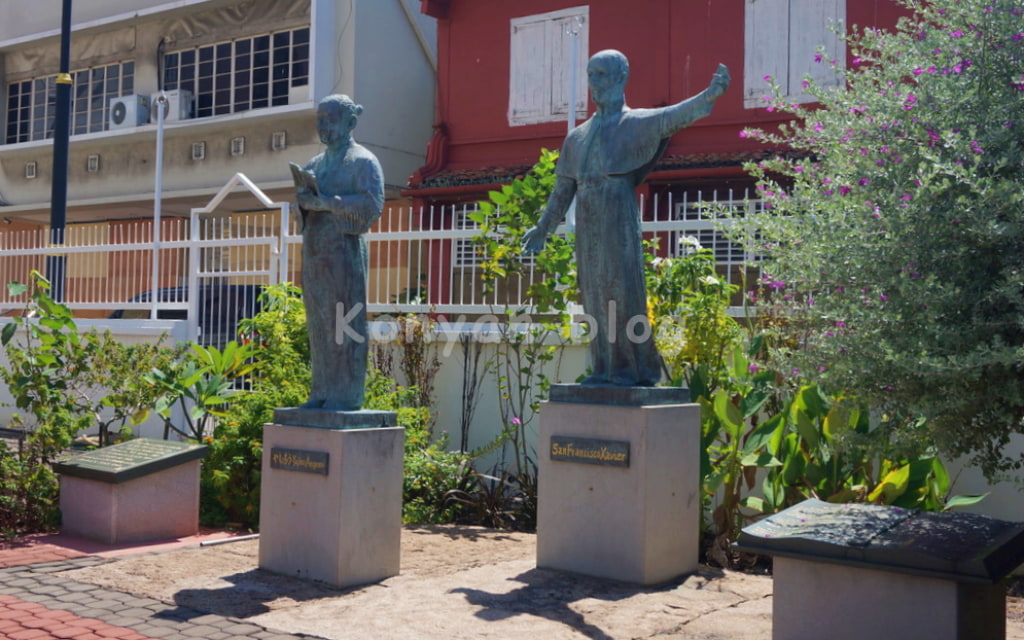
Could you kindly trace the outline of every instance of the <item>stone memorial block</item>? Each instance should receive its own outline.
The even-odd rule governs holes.
[[[983,640],[1005,636],[1005,587],[1001,581],[1024,560],[1024,525],[968,513],[932,513],[880,505],[836,504],[811,499],[744,528],[736,544],[740,550],[775,556],[774,638],[816,638],[817,626],[807,624],[810,615],[839,634],[830,638],[917,637]],[[850,617],[849,611],[872,611],[872,616]]]
[[[404,428],[396,426],[396,413],[376,411],[328,411],[304,409],[277,409],[274,418],[287,423],[265,424],[261,495],[259,566],[263,569],[287,575],[324,582],[339,587],[361,585],[396,575],[399,571],[403,475]],[[305,416],[308,427],[299,424]]]
[[[541,406],[539,426],[541,449],[538,459],[538,507],[537,566],[648,585],[664,582],[697,569],[700,509],[699,482],[700,408],[688,402],[686,389],[587,385],[553,385],[549,401]]]
[[[61,477],[60,501],[62,516],[62,532],[108,544],[145,541],[193,535],[198,532],[200,459],[208,453],[205,445],[140,438],[115,445],[79,454],[54,463],[53,468]]]

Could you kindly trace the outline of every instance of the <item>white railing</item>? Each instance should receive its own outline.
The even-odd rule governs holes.
[[[199,325],[215,324],[215,318],[251,311],[253,292],[261,285],[289,281],[301,285],[301,234],[299,216],[289,218],[286,205],[281,210],[220,214],[204,210],[200,217],[162,219],[158,281],[161,289],[156,304],[161,317],[200,319]],[[526,305],[525,291],[535,274],[530,261],[525,274],[484,287],[482,270],[472,239],[479,231],[468,217],[475,205],[423,208],[389,207],[367,236],[370,264],[367,308],[374,313],[434,313],[452,318],[492,312],[506,305]],[[152,220],[122,222],[116,221],[68,226],[64,246],[50,247],[47,229],[0,233],[0,283],[26,280],[31,269],[43,271],[47,254],[67,256],[65,302],[86,317],[126,316],[148,317],[152,306],[153,254]],[[707,216],[707,204],[717,204],[736,213],[758,206],[745,192],[695,192],[683,198],[657,197],[639,202],[645,218],[642,227],[646,239],[657,240],[658,255],[677,255],[683,236],[694,236],[717,256],[721,276],[740,285],[755,257],[723,236],[716,215]],[[12,313],[24,306],[25,296],[11,297],[5,286],[0,291],[0,311]]]

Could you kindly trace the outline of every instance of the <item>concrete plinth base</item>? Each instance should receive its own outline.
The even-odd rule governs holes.
[[[700,514],[699,471],[700,420],[697,404],[665,404],[661,406],[620,406],[548,401],[541,409],[538,460],[538,507],[537,566],[646,585],[664,582],[697,569]],[[628,444],[628,466],[621,465]]]
[[[261,500],[259,567],[267,570],[344,587],[373,582],[399,574],[404,430],[395,426],[364,429],[337,429],[268,424],[264,429]],[[393,413],[388,424],[395,424]]]
[[[93,540],[106,544],[117,544],[165,539],[192,535],[198,532],[200,460],[193,460],[177,466],[120,483],[62,474],[60,496],[62,519],[61,532],[67,535]]]
[[[1006,634],[1005,584],[968,583],[880,570],[868,569],[776,556],[774,560],[773,640],[818,640],[824,636],[832,640],[861,640],[879,638],[927,638],[931,640],[1002,640]]]

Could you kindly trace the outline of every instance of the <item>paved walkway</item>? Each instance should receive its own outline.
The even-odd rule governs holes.
[[[58,639],[81,640],[221,640],[234,639],[277,640],[314,639],[318,636],[285,633],[230,617],[214,615],[69,579],[60,572],[111,562],[113,557],[132,554],[157,552],[163,548],[179,547],[196,541],[178,541],[165,545],[141,547],[115,548],[67,539],[56,540],[59,544],[48,543],[52,538],[43,536],[0,551],[0,637],[11,640],[43,640]]]

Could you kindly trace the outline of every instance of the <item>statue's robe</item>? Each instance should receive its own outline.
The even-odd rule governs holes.
[[[556,174],[575,183],[576,205],[576,244],[578,283],[584,311],[591,318],[590,343],[592,375],[583,383],[652,386],[661,378],[662,362],[654,341],[648,316],[639,208],[635,190],[662,155],[672,134],[710,111],[710,106],[694,100],[661,109],[628,109],[609,115],[597,114],[570,132],[563,145],[556,169]],[[542,220],[541,225],[550,231],[555,220]]]
[[[384,199],[383,173],[375,155],[353,141],[341,157],[331,156],[329,150],[314,157],[305,168],[314,174],[319,192],[323,197],[342,196],[332,201],[332,211],[302,211],[303,223],[302,271],[304,300],[310,342],[312,377],[310,398],[306,406],[340,410],[356,410],[363,405],[369,345],[366,305],[367,297],[368,259],[366,240],[363,235],[381,215]]]

